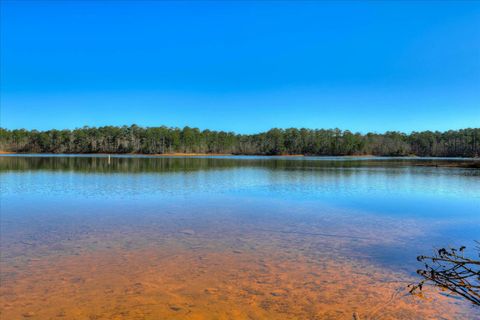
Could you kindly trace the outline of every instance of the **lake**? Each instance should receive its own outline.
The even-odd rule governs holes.
[[[422,266],[415,257],[445,246],[467,246],[467,251],[474,255],[474,240],[480,239],[480,170],[442,166],[462,159],[295,157],[220,157],[73,156],[5,155],[0,157],[1,205],[1,319],[351,319],[355,312],[362,319],[474,319],[480,316],[470,305],[432,288],[427,288],[423,299],[409,295],[407,285],[419,279],[414,271]]]

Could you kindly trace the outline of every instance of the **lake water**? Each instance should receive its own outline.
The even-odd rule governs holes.
[[[467,252],[474,254],[474,240],[480,239],[480,170],[430,166],[424,164],[444,164],[460,160],[432,159],[266,157],[173,157],[100,156],[0,156],[1,197],[1,315],[2,319],[350,319],[355,312],[363,319],[480,319],[478,311],[458,299],[449,298],[434,288],[427,289],[423,299],[409,295],[406,285],[418,279],[414,271],[421,266],[416,260],[417,255],[430,253],[438,247],[467,245]]]

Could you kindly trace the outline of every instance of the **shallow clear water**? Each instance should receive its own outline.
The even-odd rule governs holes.
[[[416,256],[446,245],[473,247],[473,240],[480,238],[480,170],[429,166],[424,164],[443,164],[458,160],[439,159],[258,157],[199,157],[195,158],[123,156],[108,158],[104,156],[1,156],[0,161],[1,196],[2,313],[8,318],[129,319],[156,319],[160,317],[186,319],[298,319],[350,319],[355,312],[368,319],[422,319],[439,316],[451,319],[477,316],[474,310],[457,300],[445,298],[432,289],[425,301],[405,294],[407,284],[415,280]]]

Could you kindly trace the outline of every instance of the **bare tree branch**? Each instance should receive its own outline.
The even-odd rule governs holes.
[[[417,270],[417,274],[425,278],[417,283],[409,285],[411,294],[418,295],[422,295],[422,291],[425,285],[434,285],[455,295],[457,295],[471,302],[476,306],[480,306],[480,245],[476,245],[476,249],[478,252],[478,258],[474,259],[464,256],[465,247],[463,246],[458,249],[454,248],[441,248],[431,256],[418,256],[417,260],[425,263],[424,268]]]

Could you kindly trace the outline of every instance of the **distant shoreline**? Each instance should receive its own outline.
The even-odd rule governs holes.
[[[240,156],[271,157],[327,157],[354,158],[367,158],[371,157],[382,158],[398,158],[421,159],[429,158],[433,160],[438,159],[438,160],[445,159],[462,159],[476,161],[480,161],[480,157],[469,157],[447,156],[429,156],[407,155],[402,156],[366,154],[360,155],[326,155],[304,154],[245,154],[223,153],[182,153],[178,152],[174,153],[151,153],[153,154],[145,153],[106,153],[102,152],[94,153],[60,153],[38,152],[20,152],[4,151],[0,150],[0,155],[55,155],[59,156],[64,155],[84,155],[86,156],[90,155],[95,156],[93,155],[129,156],[127,155],[136,156],[169,157],[203,157],[234,156]]]
[[[155,156],[160,157],[165,156],[178,157],[215,156],[247,156],[270,157],[346,157],[344,158],[352,157],[356,158],[381,157],[386,157],[417,158],[423,158],[417,155],[397,156],[392,156],[368,154],[356,155],[326,155],[304,154],[246,154],[224,153],[183,153],[179,152],[171,153],[117,153],[119,152],[109,153],[102,152],[94,153],[60,153],[38,152],[22,152],[4,151],[0,150],[0,154],[16,154],[20,155],[25,154],[40,155],[44,154],[55,155],[128,155],[151,156]],[[432,157],[430,158],[459,158],[457,157]],[[465,158],[469,158],[471,157],[463,157]],[[472,159],[476,159],[478,158],[470,158]]]

